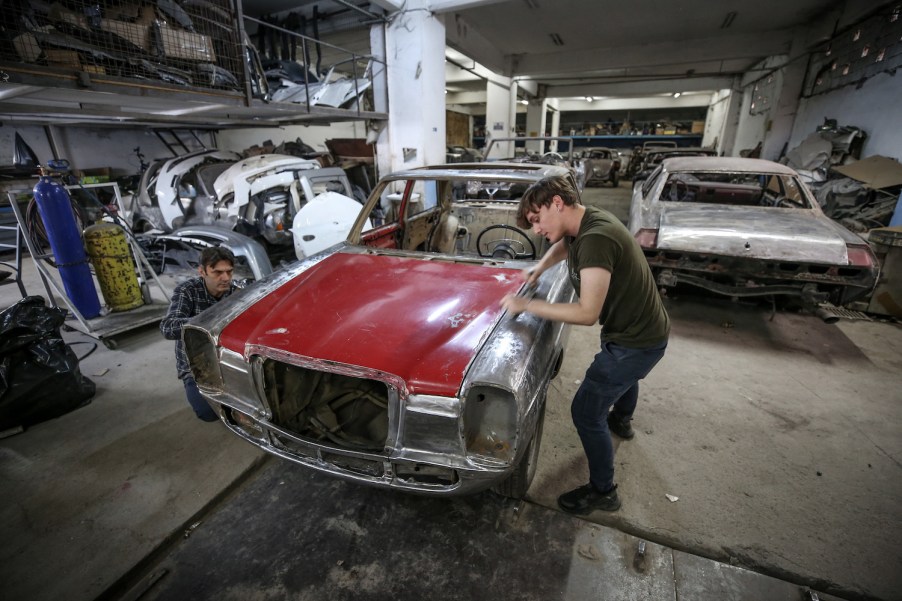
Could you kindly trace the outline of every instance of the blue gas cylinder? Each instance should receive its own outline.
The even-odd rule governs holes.
[[[90,269],[88,259],[72,208],[69,194],[65,188],[49,176],[42,176],[32,191],[60,274],[66,294],[80,314],[88,320],[101,314],[101,307]]]

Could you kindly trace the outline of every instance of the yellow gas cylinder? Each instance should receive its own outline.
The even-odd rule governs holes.
[[[85,245],[101,289],[105,301],[112,311],[125,311],[141,306],[144,302],[142,294],[124,230],[116,224],[101,222],[86,228],[84,234]]]

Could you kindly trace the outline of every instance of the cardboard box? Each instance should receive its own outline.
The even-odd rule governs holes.
[[[24,33],[13,38],[13,45],[20,58],[25,62],[36,62],[41,53],[41,48],[37,40],[33,34],[29,33]]]
[[[50,21],[55,23],[60,22],[73,26],[79,29],[90,30],[90,25],[86,17],[69,9],[59,3],[55,3],[50,6],[48,14]]]
[[[76,69],[81,69],[81,62],[78,52],[70,50],[51,49],[44,50],[45,57],[50,65],[70,67]]]
[[[151,47],[151,26],[146,24],[132,23],[107,19],[101,19],[101,29],[114,34],[126,40],[132,44],[144,50],[149,50]]]
[[[705,121],[692,121],[691,128],[691,133],[694,134],[704,133]]]
[[[215,54],[212,43],[208,36],[189,32],[172,27],[164,23],[158,23],[156,27],[163,57],[191,61],[215,63]]]

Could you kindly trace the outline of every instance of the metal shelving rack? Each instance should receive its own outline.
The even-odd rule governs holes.
[[[165,301],[154,299],[146,279],[141,285],[144,301],[142,306],[126,311],[108,313],[88,319],[81,314],[65,293],[58,270],[49,266],[45,260],[53,257],[52,251],[44,252],[36,246],[29,236],[25,234],[28,230],[20,205],[21,197],[30,197],[32,191],[28,189],[8,190],[8,198],[16,219],[21,239],[30,254],[46,290],[49,303],[58,308],[57,297],[61,299],[75,321],[67,324],[76,329],[103,342],[107,348],[114,349],[117,345],[114,336],[160,320],[168,309],[171,294],[168,289],[160,280],[131,234],[126,232],[128,242],[135,264],[144,273],[149,274],[164,296]],[[113,184],[117,205],[121,206],[121,200],[117,184]],[[21,257],[16,257],[21,266]]]

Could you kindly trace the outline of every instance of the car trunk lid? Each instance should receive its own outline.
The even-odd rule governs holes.
[[[793,261],[832,264],[845,264],[848,260],[846,244],[826,221],[813,217],[809,210],[706,206],[702,207],[673,204],[662,208],[657,244],[659,249],[684,251],[768,260]]]

